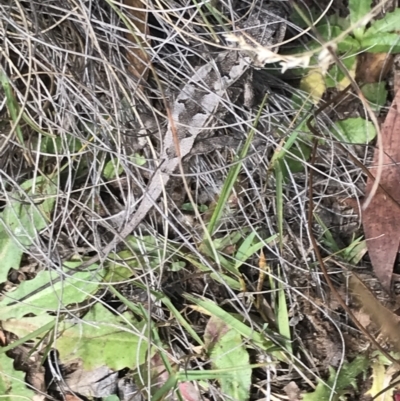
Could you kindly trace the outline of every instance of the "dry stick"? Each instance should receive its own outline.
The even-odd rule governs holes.
[[[314,207],[313,196],[313,168],[315,163],[318,144],[318,140],[321,136],[317,130],[311,125],[311,121],[320,113],[332,102],[342,97],[350,87],[350,86],[332,100],[319,108],[314,115],[309,118],[306,125],[315,136],[313,143],[312,158],[310,164],[311,166],[308,171],[309,173],[309,197],[308,224],[309,234],[315,254],[325,279],[330,289],[342,307],[357,327],[371,342],[376,348],[392,362],[400,366],[400,360],[395,359],[386,351],[382,347],[375,339],[362,325],[356,318],[351,310],[342,298],[331,280],[318,247],[318,244],[313,233],[313,229],[312,225],[313,221],[313,211]],[[346,150],[353,161],[357,160],[356,164],[362,167],[363,171],[367,171],[368,176],[374,178],[365,166],[361,163],[348,151],[338,142],[339,147],[344,150]],[[392,200],[394,200],[397,205],[400,206],[387,192],[380,184],[378,184]]]

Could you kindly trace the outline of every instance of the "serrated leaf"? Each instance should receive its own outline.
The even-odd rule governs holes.
[[[372,0],[349,0],[350,23],[353,25],[357,23],[369,13],[371,9]],[[353,33],[356,38],[360,39],[365,31],[365,23],[364,26],[360,26],[354,29]]]
[[[227,374],[219,378],[221,389],[223,393],[238,401],[247,401],[250,395],[250,390],[252,370],[249,366],[249,355],[243,344],[242,338],[237,331],[229,327],[220,318],[212,317],[207,324],[205,335],[205,342],[207,346],[212,365],[214,369],[225,369]],[[230,367],[234,370],[229,371]]]
[[[326,385],[321,380],[317,385],[315,391],[303,395],[302,401],[336,401],[352,387],[356,387],[356,380],[357,376],[365,371],[369,365],[369,360],[364,356],[358,356],[353,362],[344,364],[341,369],[338,375],[334,369],[330,367],[330,375]],[[335,394],[331,397],[332,390],[330,389],[335,385]]]
[[[370,52],[371,53],[392,53],[390,54],[400,53],[400,35],[393,33],[385,33],[380,35],[372,34],[364,35],[360,41],[361,45],[361,50]]]
[[[369,396],[374,397],[376,401],[391,401],[392,399],[394,388],[389,388],[391,380],[394,375],[398,373],[398,368],[392,365],[386,368],[384,363],[379,359],[381,358],[376,358],[372,364],[372,387],[364,394]],[[388,390],[379,396],[380,397],[375,398],[377,394],[386,388]]]
[[[56,341],[57,350],[60,352],[60,360],[64,363],[79,358],[83,360],[83,366],[85,370],[92,370],[105,365],[114,370],[120,370],[127,367],[134,370],[138,366],[144,363],[150,347],[146,340],[146,335],[145,324],[135,321],[130,313],[126,313],[121,316],[116,316],[98,302],[85,316],[80,323],[61,322],[60,327],[61,336]],[[132,324],[136,331],[133,332]]]
[[[70,276],[66,276],[60,281],[55,283],[51,283],[60,276],[61,272],[55,272],[41,271],[34,279],[21,283],[17,289],[11,293],[7,293],[4,299],[0,303],[2,321],[3,320],[14,318],[18,319],[30,313],[38,315],[48,312],[56,312],[61,308],[62,311],[67,305],[84,301],[87,297],[98,289],[101,278],[99,275],[93,272],[80,272]],[[71,269],[81,264],[78,262],[68,262],[64,264]],[[35,294],[26,299],[24,297],[37,290]],[[40,291],[41,288],[50,283],[50,286]]]
[[[400,25],[400,8],[396,8],[393,12],[386,13],[382,19],[377,20],[372,23],[370,27],[366,30],[365,35],[370,36],[375,35],[379,33],[389,33],[398,30]]]
[[[24,247],[29,247],[35,240],[39,231],[43,230],[47,225],[54,205],[55,199],[54,195],[57,193],[57,186],[50,181],[41,177],[36,178],[22,183],[21,188],[25,193],[18,191],[13,192],[10,197],[11,199],[4,209],[0,216],[0,259],[2,263],[0,267],[0,283],[7,280],[8,273],[11,268],[19,269]],[[27,201],[27,197],[32,198],[33,202],[31,203]],[[32,189],[33,184],[36,187]]]
[[[25,373],[21,371],[16,371],[13,366],[13,360],[9,358],[4,354],[0,354],[0,388],[1,400],[7,401],[26,400],[32,400],[35,395],[35,392],[27,388],[25,384]]]
[[[338,121],[334,124],[337,130],[333,130],[333,134],[338,138],[338,140],[353,144],[365,144],[369,142],[376,137],[376,130],[372,122],[366,120],[360,117],[355,118],[349,118],[344,120]]]

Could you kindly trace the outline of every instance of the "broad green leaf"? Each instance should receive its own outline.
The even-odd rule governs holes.
[[[46,141],[46,152],[53,154],[64,155],[68,153],[66,152],[77,153],[82,147],[82,142],[77,138],[71,135],[68,135],[64,138],[59,137],[53,138],[48,137],[44,138]]]
[[[342,17],[337,14],[333,14],[328,17],[329,23],[332,25],[337,26],[344,31],[348,29],[350,26],[350,22],[348,18]]]
[[[6,281],[8,273],[11,268],[19,269],[24,247],[30,247],[36,238],[38,233],[45,228],[50,220],[52,210],[54,206],[55,198],[57,191],[57,186],[53,183],[40,176],[36,179],[27,181],[21,185],[21,189],[25,191],[25,195],[19,191],[14,191],[10,196],[10,200],[0,215],[0,258],[2,262],[0,269],[0,283]],[[28,197],[32,199],[32,203],[28,201]],[[35,185],[34,189],[31,187]]]
[[[95,271],[81,272],[75,274],[71,276],[66,273],[62,280],[54,283],[52,282],[60,277],[61,272],[55,272],[41,271],[34,279],[26,281],[20,284],[16,291],[6,294],[5,298],[0,302],[1,316],[3,320],[14,318],[18,319],[30,313],[37,315],[43,314],[47,312],[56,312],[60,307],[62,311],[67,305],[81,302],[98,289],[101,278]],[[81,264],[78,262],[69,262],[64,264],[72,269]],[[38,292],[28,298],[25,297],[35,291]],[[50,283],[50,286],[41,290],[41,288]]]
[[[393,54],[400,53],[400,35],[395,33],[386,33],[382,34],[365,35],[361,40],[361,50],[370,52],[371,53],[389,53]]]
[[[151,236],[135,237],[137,236],[129,236],[127,239],[130,248],[136,252],[146,254],[158,251],[158,250],[160,246],[157,242],[156,238]]]
[[[386,82],[379,82],[375,83],[369,83],[362,86],[361,90],[367,100],[371,102],[371,106],[374,110],[378,111],[385,105],[387,98],[388,92],[386,88]]]
[[[218,238],[214,239],[213,244],[216,250],[222,250],[228,246],[234,245],[238,243],[242,238],[242,233],[237,231],[235,231],[231,233],[222,238]]]
[[[25,373],[21,371],[16,371],[13,366],[13,359],[9,358],[4,354],[0,354],[0,399],[6,401],[26,400],[24,401],[34,400],[35,392],[27,388],[25,384]]]
[[[368,369],[370,361],[364,356],[358,356],[353,362],[344,364],[337,377],[336,371],[332,368],[330,368],[330,375],[326,384],[321,381],[317,384],[315,391],[303,395],[302,401],[338,401],[340,397],[352,388],[356,388],[356,380],[359,375]],[[331,398],[332,388],[336,380],[335,393]]]
[[[339,53],[344,53],[351,52],[351,54],[356,54],[360,47],[359,41],[348,35],[337,43],[337,49]],[[328,24],[326,25],[322,25],[317,27],[318,31],[324,40],[325,41],[329,41],[341,35],[343,31],[341,27]],[[315,43],[312,43],[310,46],[311,49],[320,47],[319,43],[315,41]]]
[[[144,156],[139,154],[140,153],[134,153],[133,155],[129,157],[129,160],[134,164],[138,166],[142,166],[146,164],[147,160]]]
[[[355,118],[350,118],[336,122],[334,126],[337,130],[333,130],[333,134],[338,138],[338,140],[353,144],[365,144],[369,142],[376,137],[376,130],[372,122],[367,121],[359,116]]]
[[[112,158],[112,159],[107,162],[103,170],[103,175],[105,179],[110,180],[115,178],[122,174],[124,170],[124,168],[119,159]]]
[[[102,401],[120,401],[120,398],[116,395],[111,395],[109,396],[101,398],[104,400]]]
[[[127,367],[133,370],[138,366],[144,363],[150,347],[146,339],[147,333],[145,324],[135,321],[129,312],[123,314],[123,317],[115,315],[98,302],[85,316],[80,322],[70,323],[65,321],[60,324],[59,330],[61,334],[56,341],[56,347],[60,354],[60,360],[64,363],[78,358],[82,358],[84,370],[92,370],[105,365],[114,370],[119,370]],[[135,332],[133,332],[132,324],[135,328]],[[131,324],[127,324],[126,320]]]
[[[290,154],[287,154],[284,160],[284,163],[281,163],[281,167],[283,172],[284,179],[287,180],[289,176],[289,170],[292,174],[296,173],[303,172],[305,164],[309,159],[311,155],[311,147],[307,144],[298,140],[294,148],[290,149]],[[299,159],[295,158],[298,157]]]
[[[226,325],[226,323],[220,319],[215,317],[211,317],[207,325],[204,338],[213,369],[227,369],[228,374],[219,378],[222,392],[237,401],[244,401],[248,400],[250,393],[251,380],[252,370],[250,366],[249,355],[243,344],[242,337],[237,331]]]
[[[396,8],[393,12],[386,13],[382,19],[374,21],[369,28],[365,31],[365,36],[370,36],[375,35],[379,33],[388,33],[393,32],[398,30],[400,26],[400,8]]]
[[[349,0],[350,23],[352,25],[357,23],[369,13],[371,9],[372,0]],[[360,40],[365,30],[365,23],[361,26],[355,28],[353,32],[355,37]]]

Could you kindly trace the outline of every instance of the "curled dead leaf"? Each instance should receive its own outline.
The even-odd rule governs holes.
[[[384,152],[382,175],[380,181],[380,186],[362,216],[364,230],[368,248],[368,252],[376,275],[387,292],[391,291],[393,268],[398,252],[400,243],[400,170],[398,166],[400,159],[400,115],[398,111],[400,104],[400,91],[398,91],[387,116],[381,131],[383,152]],[[373,164],[368,168],[374,177],[378,169],[379,150],[375,148]],[[366,194],[367,200],[375,181],[369,178],[367,183]]]
[[[361,308],[361,310],[369,316],[372,323],[379,329],[381,333],[394,348],[396,351],[400,351],[400,318],[387,308],[383,306],[362,282],[355,275],[351,275],[349,282],[349,288],[352,295]]]

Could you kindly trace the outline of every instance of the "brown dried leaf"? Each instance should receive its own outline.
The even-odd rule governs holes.
[[[287,396],[289,401],[300,401],[301,397],[301,395],[300,397],[301,391],[297,384],[293,381],[290,381],[283,389]]]
[[[400,54],[397,54],[399,55],[394,56],[393,69],[392,67],[393,77],[393,81],[394,91],[395,93],[399,91],[400,89]]]
[[[400,317],[396,315],[380,303],[361,281],[355,275],[351,275],[349,283],[349,288],[351,293],[361,307],[363,312],[369,316],[373,324],[380,330],[382,334],[394,348],[396,351],[400,351]]]
[[[363,226],[368,248],[369,255],[376,275],[379,280],[386,291],[390,292],[392,279],[393,267],[399,249],[400,239],[400,209],[398,205],[389,198],[382,188],[378,188],[376,193],[367,209],[363,213]],[[397,109],[400,108],[400,91],[398,91],[387,116],[381,132],[384,155],[382,177],[380,183],[391,196],[395,200],[400,204],[400,169],[397,163],[400,162],[400,116]],[[375,149],[373,165],[368,169],[375,175],[379,156],[378,157],[379,150]],[[368,179],[366,194],[367,199],[373,185],[373,180]]]
[[[393,60],[393,55],[385,53],[361,53],[358,57],[356,77],[358,81],[365,83],[372,83],[381,82],[385,77],[390,70],[392,66]]]
[[[76,360],[64,367],[64,369],[70,369],[71,366],[75,368],[65,377],[65,391],[69,390],[87,397],[106,397],[116,393],[118,377],[118,372],[114,372],[106,366],[103,366],[90,371],[83,370],[83,364],[81,360]]]
[[[134,45],[129,48],[127,55],[127,57],[130,63],[129,69],[131,73],[140,80],[147,80],[149,72],[149,57],[147,53],[142,50],[140,46],[145,47],[149,45],[149,41],[145,38],[148,32],[147,19],[148,14],[145,10],[146,4],[141,0],[124,0],[124,4],[130,7],[129,12],[130,20],[132,25],[135,30],[135,36],[131,33],[127,33],[126,38]]]

